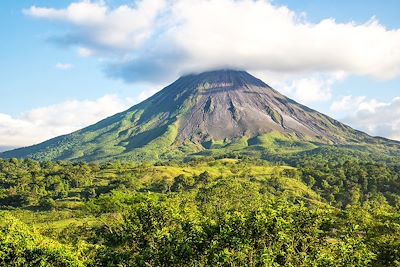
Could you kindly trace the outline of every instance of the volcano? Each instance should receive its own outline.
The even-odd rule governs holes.
[[[368,147],[372,145],[382,148],[398,148],[399,144],[394,141],[369,136],[325,115],[298,103],[288,98],[245,71],[231,70],[219,70],[183,76],[151,97],[125,111],[105,119],[93,125],[70,134],[54,138],[37,145],[17,149],[0,154],[3,158],[29,158],[41,160],[104,161],[114,159],[141,161],[154,161],[186,157],[192,155],[204,155],[212,153],[224,153],[229,152],[246,153],[263,150],[276,153],[313,149],[320,146]]]

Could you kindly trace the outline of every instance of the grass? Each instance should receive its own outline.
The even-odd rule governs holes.
[[[259,136],[254,139],[251,144],[255,146],[259,146],[265,149],[271,153],[276,153],[285,154],[298,152],[302,151],[309,150],[316,148],[317,146],[309,142],[300,141],[296,138],[291,136],[286,136],[278,132],[271,132],[266,134]]]

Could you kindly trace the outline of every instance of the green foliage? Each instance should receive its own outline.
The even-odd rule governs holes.
[[[70,248],[55,241],[45,238],[31,230],[25,225],[7,213],[2,212],[0,215],[0,266],[55,266],[59,267],[63,266],[73,267],[84,266],[77,256]]]
[[[110,162],[101,165],[81,163],[51,162],[40,163],[30,160],[0,160],[0,206],[10,211],[0,214],[0,266],[105,266],[398,266],[400,262],[399,168],[398,161],[388,158],[369,160],[362,156],[325,150],[284,157],[286,162],[298,167],[279,166],[263,161],[246,158],[197,158],[185,163],[169,162],[135,164],[118,161]]]
[[[337,217],[333,210],[307,208],[302,205],[291,205],[284,201],[274,201],[266,203],[259,203],[255,210],[237,206],[222,215],[211,218],[206,214],[185,207],[178,208],[175,202],[147,200],[136,205],[126,212],[122,222],[103,232],[107,243],[98,253],[95,264],[115,266],[119,264],[126,266],[262,266],[331,266],[369,266],[375,259],[375,254],[368,249],[356,232],[346,228],[345,235],[334,234]],[[221,201],[227,200],[224,196]]]
[[[312,156],[302,159],[300,166],[303,181],[320,194],[332,204],[338,207],[345,207],[348,205],[353,205],[363,203],[368,200],[375,199],[383,197],[384,202],[388,201],[391,205],[396,206],[397,195],[400,191],[400,168],[398,164],[368,161],[362,161],[355,159],[349,159],[338,157],[333,158]]]

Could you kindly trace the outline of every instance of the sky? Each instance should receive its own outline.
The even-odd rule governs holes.
[[[73,1],[27,0],[21,1],[5,0],[0,2],[0,60],[0,150],[35,144],[56,136],[74,131],[127,108],[145,99],[186,73],[223,68],[243,69],[260,78],[279,91],[297,101],[370,134],[400,140],[400,19],[398,15],[400,1],[394,0],[377,1],[369,0],[338,1],[308,0],[134,0]]]

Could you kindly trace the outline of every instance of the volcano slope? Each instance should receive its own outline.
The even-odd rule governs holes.
[[[190,158],[195,156],[236,154],[266,158],[279,154],[298,153],[320,149],[327,146],[332,146],[369,153],[382,153],[386,155],[399,155],[399,142],[368,135],[294,101],[281,94],[262,81],[244,71],[230,70],[218,70],[183,76],[151,97],[123,112],[117,114],[76,132],[55,138],[33,146],[17,149],[0,154],[4,158],[31,158],[37,160],[104,161],[116,159],[140,162]]]

